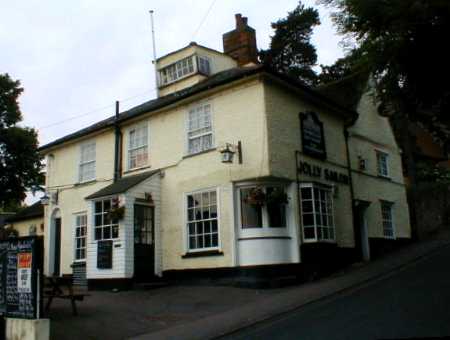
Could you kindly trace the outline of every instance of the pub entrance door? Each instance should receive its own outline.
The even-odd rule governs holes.
[[[154,231],[154,206],[138,205],[137,203],[134,207],[134,277],[136,281],[147,281],[154,278],[154,272],[155,268],[154,264],[155,260]]]
[[[60,274],[61,252],[61,218],[59,217],[54,219],[54,233],[55,237],[54,240],[54,264],[53,275],[55,276],[59,276]]]

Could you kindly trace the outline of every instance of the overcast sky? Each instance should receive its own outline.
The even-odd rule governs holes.
[[[256,29],[258,48],[267,48],[272,34],[270,23],[286,16],[287,12],[296,7],[298,0],[263,1],[259,0],[170,0],[154,1],[136,0],[131,1],[109,0],[79,0],[75,1],[43,0],[11,1],[0,0],[0,73],[9,73],[12,78],[20,80],[25,90],[20,99],[25,125],[37,128],[41,145],[114,114],[114,101],[121,100],[121,111],[151,99],[156,96],[152,59],[152,48],[149,9],[155,10],[155,23],[157,55],[162,55],[182,47],[192,41],[222,51],[222,34],[235,28],[234,13],[241,13],[249,18],[249,25]],[[318,7],[322,24],[314,31],[313,42],[317,49],[320,64],[330,64],[344,54],[338,44],[340,39],[336,34],[329,18],[329,12],[324,8]],[[315,0],[304,0],[304,5],[315,6]]]
[[[296,0],[267,1],[249,0],[179,0],[149,1],[79,0],[75,1],[41,0],[14,1],[0,0],[0,73],[8,72],[14,79],[20,79],[25,90],[19,101],[24,115],[24,124],[38,129],[40,143],[44,144],[113,114],[115,100],[129,99],[121,102],[121,108],[125,109],[155,97],[149,9],[154,9],[157,52],[159,56],[184,46],[193,41],[215,49],[222,50],[222,34],[234,28],[234,13],[241,13],[249,18],[249,24],[256,29],[258,48],[267,48],[272,33],[270,23],[284,16],[298,4]],[[313,40],[318,49],[319,63],[329,64],[342,55],[342,51],[338,44],[339,38],[335,33],[325,9],[320,8],[322,25],[316,29]],[[212,8],[196,35],[193,35],[212,4]],[[63,121],[85,113],[86,115],[58,124]],[[315,5],[314,0],[302,2],[308,5]]]

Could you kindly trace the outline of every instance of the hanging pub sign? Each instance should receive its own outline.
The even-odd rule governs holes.
[[[32,319],[39,318],[41,310],[40,298],[42,295],[42,287],[41,282],[43,243],[41,237],[30,236],[30,237],[11,238],[0,242],[0,314],[7,317],[17,318]]]
[[[300,113],[301,139],[302,143],[302,149],[303,153],[309,156],[321,159],[325,159],[326,157],[325,139],[324,138],[323,123],[319,120],[315,112],[306,112],[304,113]]]

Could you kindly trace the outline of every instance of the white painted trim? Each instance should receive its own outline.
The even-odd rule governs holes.
[[[125,160],[125,164],[124,168],[127,171],[133,171],[138,170],[142,168],[146,168],[150,167],[151,162],[150,158],[151,152],[151,128],[150,119],[145,119],[138,122],[133,123],[132,125],[128,126],[124,129],[123,138],[123,145],[125,153],[125,157],[123,157]],[[147,159],[148,161],[146,165],[138,167],[130,168],[129,157],[129,152],[131,151],[129,147],[130,141],[129,135],[132,130],[145,126],[147,124]],[[137,149],[139,148],[134,148]]]
[[[217,250],[222,251],[221,230],[221,206],[220,208],[221,200],[220,196],[221,192],[220,187],[216,186],[217,187],[210,187],[193,191],[185,192],[183,194],[183,233],[184,253],[195,253],[207,251],[212,250]],[[217,220],[218,242],[218,247],[212,247],[196,249],[189,249],[189,239],[188,230],[187,223],[188,225],[187,214],[187,196],[206,192],[210,192],[211,191],[216,191]]]

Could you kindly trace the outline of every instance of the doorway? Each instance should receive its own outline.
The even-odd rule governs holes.
[[[356,203],[356,207],[355,212],[356,218],[357,236],[359,236],[359,246],[360,256],[363,261],[370,261],[370,250],[368,229],[367,218],[367,209],[371,203],[369,201],[357,200]]]
[[[53,272],[53,276],[59,276],[60,274],[61,252],[61,217],[57,217],[55,218],[54,219],[54,253]]]
[[[145,205],[136,204],[134,207],[134,277],[136,281],[146,281],[150,280],[154,277],[155,265],[154,267],[155,258],[154,251],[155,253],[154,236],[154,207]]]

